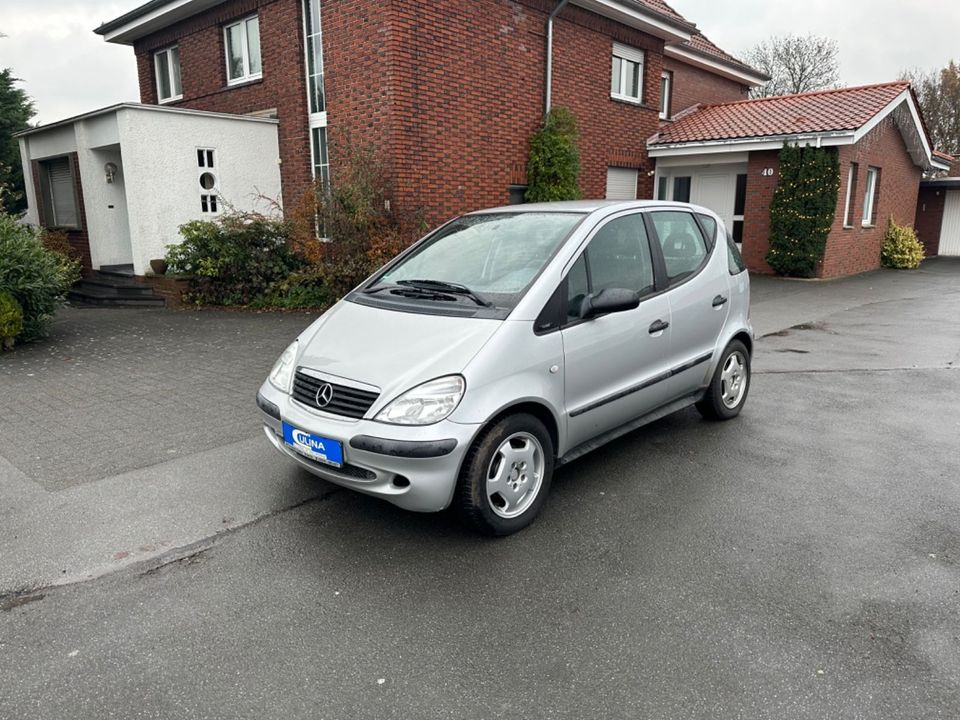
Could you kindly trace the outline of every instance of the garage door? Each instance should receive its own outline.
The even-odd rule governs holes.
[[[945,204],[939,244],[939,255],[960,256],[960,191],[947,191],[945,199]]]
[[[634,169],[610,167],[607,173],[607,179],[606,198],[613,200],[632,200],[637,198],[637,189],[638,171]]]

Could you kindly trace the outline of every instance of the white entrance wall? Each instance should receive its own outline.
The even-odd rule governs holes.
[[[708,208],[718,214],[723,221],[727,231],[732,232],[734,219],[734,206],[736,191],[737,175],[747,174],[747,153],[732,153],[715,157],[709,156],[669,158],[658,158],[657,162],[654,186],[657,199],[672,200],[681,200],[685,198],[673,197],[677,178],[690,178],[690,193],[689,202]],[[680,186],[686,184],[681,180]]]
[[[76,153],[81,181],[87,233],[93,266],[133,263],[135,274],[144,275],[151,259],[163,257],[168,245],[180,242],[179,227],[192,220],[213,219],[218,215],[201,210],[197,148],[208,148],[216,151],[217,165],[214,170],[220,213],[229,208],[247,212],[268,212],[281,201],[277,120],[132,104],[124,104],[30,131],[19,137],[29,205],[26,222],[39,224],[38,200],[33,188],[31,161]],[[107,182],[105,166],[108,162],[118,166],[112,183]]]
[[[942,220],[938,254],[942,256],[960,256],[960,190],[947,190]]]

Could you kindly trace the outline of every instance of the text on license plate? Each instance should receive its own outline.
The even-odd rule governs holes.
[[[293,449],[311,459],[339,467],[343,465],[343,450],[342,445],[339,441],[306,432],[284,422],[283,427],[284,442]]]

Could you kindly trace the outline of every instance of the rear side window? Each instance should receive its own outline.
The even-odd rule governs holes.
[[[568,274],[568,320],[578,319],[580,305],[587,294],[611,288],[622,288],[635,291],[642,295],[652,291],[654,286],[654,275],[652,258],[642,215],[636,214],[614,219],[602,226]]]
[[[732,236],[728,232],[727,237],[728,267],[730,275],[736,275],[742,272],[746,269],[742,256]]]
[[[668,278],[671,283],[678,282],[695,273],[707,256],[707,246],[692,214],[680,211],[658,211],[649,213],[661,245],[666,266]]]
[[[712,247],[716,238],[717,232],[717,224],[715,219],[710,216],[698,213],[697,216],[706,233],[707,237],[708,246]]]

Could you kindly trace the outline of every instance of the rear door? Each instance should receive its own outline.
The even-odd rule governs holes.
[[[651,211],[648,215],[650,228],[659,248],[668,285],[667,295],[671,315],[669,363],[672,376],[664,385],[668,388],[671,400],[693,393],[707,384],[711,360],[730,308],[730,294],[725,243],[717,243],[718,227],[716,221],[708,215],[700,222],[691,211],[671,209]],[[715,252],[718,244],[723,252]]]
[[[572,262],[565,279],[566,317],[561,330],[565,357],[565,398],[569,447],[574,447],[606,431],[620,426],[664,403],[664,386],[654,380],[663,373],[668,360],[670,309],[667,297],[656,292],[653,254],[642,215],[634,212],[616,216],[599,226],[578,258]],[[604,315],[585,320],[580,317],[580,307],[584,297],[607,288],[623,288],[636,291],[642,296],[639,306],[632,310]]]

